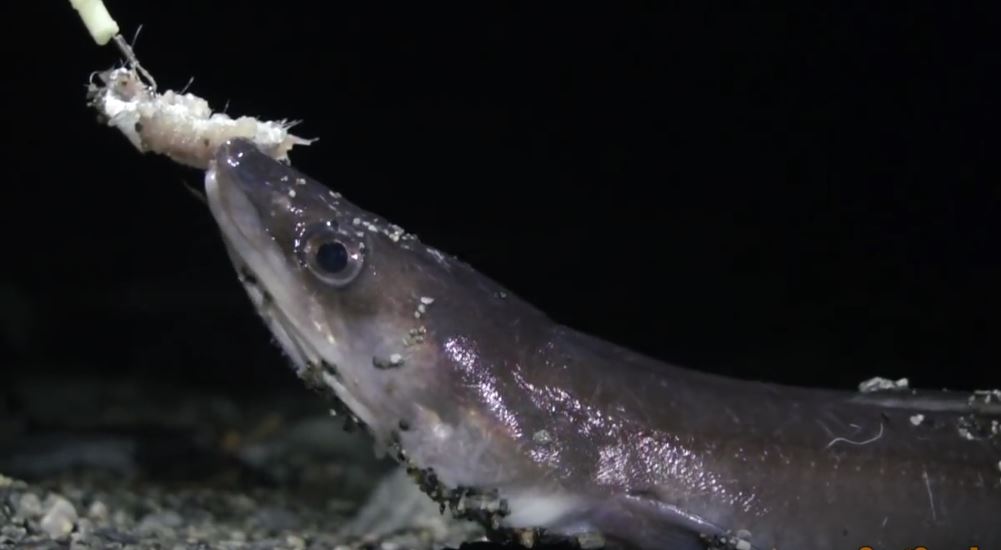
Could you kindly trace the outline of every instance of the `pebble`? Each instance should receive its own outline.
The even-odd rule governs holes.
[[[23,527],[16,525],[7,525],[0,528],[0,543],[15,543],[19,542],[27,536],[27,530]]]
[[[117,510],[114,514],[112,518],[112,522],[117,526],[121,527],[131,523],[131,519],[129,515],[123,510]]]
[[[75,529],[72,535],[72,540],[75,541],[85,539],[90,536],[94,529],[93,523],[89,520],[85,518],[79,518],[76,523]]]
[[[27,519],[34,518],[43,514],[42,504],[39,498],[34,493],[24,493],[18,501],[16,511],[17,516]]]
[[[77,514],[73,505],[67,500],[60,496],[53,495],[46,500],[46,506],[47,510],[39,525],[41,530],[47,534],[50,538],[57,539],[62,539],[69,535],[72,531],[77,518]]]
[[[108,510],[106,506],[103,502],[99,501],[94,501],[91,505],[88,510],[88,517],[97,520],[105,520],[108,516]]]
[[[577,544],[581,550],[597,550],[605,547],[605,540],[601,533],[586,533],[577,536]]]
[[[251,516],[252,522],[257,528],[266,532],[275,533],[295,529],[299,524],[298,517],[294,514],[286,509],[274,507],[264,507]]]
[[[156,512],[145,515],[140,521],[137,529],[140,533],[147,534],[158,534],[171,535],[175,532],[174,530],[183,524],[183,519],[177,512],[171,511],[165,511],[163,512]]]
[[[539,444],[547,444],[552,442],[552,437],[547,430],[540,430],[535,432],[533,436],[533,441]]]
[[[752,536],[750,532],[742,529],[737,532],[737,539],[734,546],[735,550],[751,550],[752,548],[751,540]]]
[[[536,538],[536,532],[530,529],[526,529],[521,531],[518,535],[518,541],[520,545],[526,548],[532,548],[535,546]]]
[[[256,477],[213,476],[193,486],[155,483],[143,478],[127,481],[101,472],[66,472],[33,486],[18,480],[0,481],[0,548],[60,548],[64,550],[210,550],[282,550],[331,549],[343,544],[343,550],[357,550],[361,547],[342,538],[338,529],[360,506],[369,487],[384,469],[370,466],[367,459],[357,466],[330,468],[327,456],[315,460],[312,439],[285,449],[267,466],[288,469],[291,483],[259,484]],[[481,528],[440,515],[434,506],[434,521],[402,524],[396,532],[372,536],[369,550],[432,550],[459,540],[476,540],[484,535]],[[224,423],[207,433],[206,441],[214,442],[234,426]],[[346,487],[350,489],[331,501],[319,487]],[[386,361],[405,359],[405,354],[394,357],[386,350]],[[415,337],[427,333],[425,328],[414,328]],[[241,419],[237,426],[251,425],[251,419]],[[327,420],[310,412],[313,421]],[[219,466],[226,472],[232,467],[225,463]]]
[[[398,353],[393,353],[387,358],[379,356],[373,356],[373,366],[379,369],[387,369],[399,367],[404,364],[404,359],[402,355]]]

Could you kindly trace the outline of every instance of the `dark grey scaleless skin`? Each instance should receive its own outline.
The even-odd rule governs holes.
[[[930,550],[1001,549],[1001,431],[998,426],[1000,394],[959,395],[941,392],[840,392],[731,379],[669,365],[562,326],[461,261],[430,248],[400,228],[348,202],[323,184],[257,151],[251,143],[235,139],[221,148],[206,175],[208,201],[232,260],[254,304],[302,378],[331,390],[383,448],[407,463],[429,495],[482,522],[495,534],[526,542],[556,535],[588,545],[671,550],[718,548],[805,550],[905,549],[924,545]]]

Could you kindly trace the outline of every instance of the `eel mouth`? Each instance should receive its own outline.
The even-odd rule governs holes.
[[[244,161],[241,156],[255,146],[246,142],[232,141],[221,148],[206,172],[205,185],[209,207],[221,231],[227,252],[251,301],[279,344],[291,360],[298,376],[312,383],[322,382],[361,424],[373,426],[379,418],[361,397],[356,381],[343,379],[338,373],[344,355],[343,342],[335,336],[329,316],[304,288],[301,276],[295,269],[294,264],[268,232],[262,212],[266,212],[275,194],[284,194],[282,186],[266,185],[262,182],[281,182],[281,178],[269,177],[268,171],[276,168],[274,161],[259,165],[260,155],[247,154]]]
[[[265,322],[276,340],[292,361],[296,374],[302,377],[308,370],[324,364],[316,350],[305,338],[301,337],[294,324],[280,306],[262,285],[249,267],[244,263],[231,251],[230,256],[237,270],[239,278],[256,310]],[[232,248],[227,244],[227,250]]]
[[[276,337],[291,356],[299,369],[309,364],[303,341],[288,314],[283,308],[290,303],[291,296],[277,296],[292,278],[283,266],[283,257],[275,242],[269,238],[258,210],[244,191],[234,181],[221,151],[219,157],[211,162],[205,177],[206,196],[210,210],[222,234],[222,239],[232,263],[255,308],[265,318]]]

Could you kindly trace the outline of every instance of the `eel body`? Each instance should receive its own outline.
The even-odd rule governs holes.
[[[688,550],[711,548],[810,550],[905,549],[955,550],[1001,548],[1001,395],[903,391],[864,393],[806,388],[727,378],[662,362],[560,324],[465,263],[430,247],[394,224],[356,206],[320,182],[264,154],[247,141],[233,140],[221,147],[205,175],[209,204],[235,267],[254,304],[303,379],[334,394],[382,447],[405,463],[428,494],[461,515],[481,521],[495,536],[530,542],[557,536],[588,546]]]

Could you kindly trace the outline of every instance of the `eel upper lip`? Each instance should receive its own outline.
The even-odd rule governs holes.
[[[288,167],[276,162],[257,148],[253,143],[242,139],[230,139],[219,148],[214,159],[214,169],[220,178],[225,178],[226,182],[237,189],[246,196],[248,202],[261,213],[271,207],[274,197],[278,195],[287,195],[293,184],[288,175]]]

